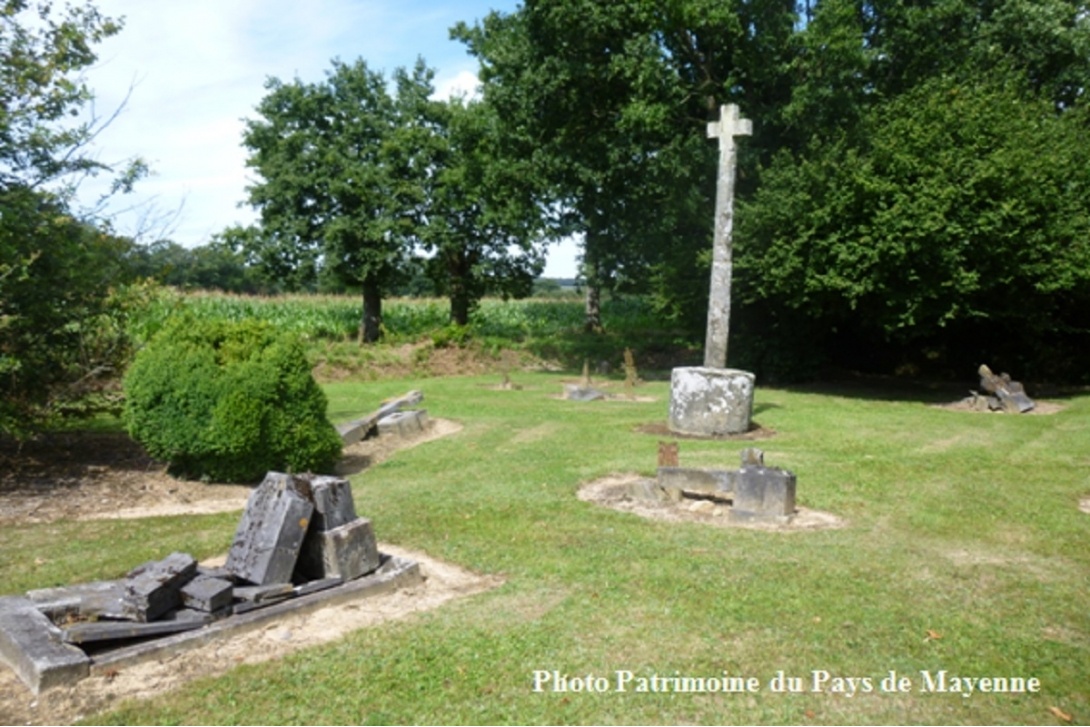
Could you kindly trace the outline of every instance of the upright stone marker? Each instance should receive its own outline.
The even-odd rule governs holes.
[[[741,117],[737,105],[721,106],[719,120],[708,124],[707,130],[708,138],[718,138],[720,155],[718,173],[712,267],[704,363],[703,367],[674,368],[672,378],[669,424],[672,430],[679,433],[711,436],[746,432],[750,426],[754,376],[748,372],[726,368],[731,297],[733,205],[736,161],[735,156],[735,137],[751,135],[753,122]]]
[[[731,298],[733,210],[733,202],[736,166],[734,137],[752,135],[752,121],[740,117],[738,106],[732,104],[721,106],[719,121],[709,123],[707,127],[708,138],[718,138],[720,155],[718,173],[713,246],[713,255],[704,366],[711,368],[722,368],[726,367]]]

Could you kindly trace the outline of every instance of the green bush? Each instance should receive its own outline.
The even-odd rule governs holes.
[[[124,381],[126,399],[124,417],[129,432],[152,456],[169,461],[172,473],[185,477],[237,482],[258,481],[268,470],[301,471],[329,471],[341,453],[341,439],[325,416],[327,400],[310,373],[301,342],[293,336],[278,335],[270,325],[254,322],[198,321],[186,317],[158,333],[136,357]]]

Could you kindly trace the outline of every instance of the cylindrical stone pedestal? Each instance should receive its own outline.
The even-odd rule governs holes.
[[[678,434],[701,435],[715,435],[744,433],[749,430],[752,413],[755,376],[743,370],[702,367],[680,367],[672,369],[669,420],[669,428]]]

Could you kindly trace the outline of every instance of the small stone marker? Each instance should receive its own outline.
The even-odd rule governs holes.
[[[676,442],[664,442],[660,441],[658,445],[658,467],[677,467],[679,464],[679,444]]]
[[[181,602],[180,590],[196,573],[197,565],[196,560],[190,555],[176,552],[159,561],[149,562],[132,570],[125,579],[124,606],[132,620],[145,622],[154,620],[168,611],[179,606]]]
[[[314,509],[314,504],[297,490],[293,477],[287,474],[270,472],[250,496],[228,555],[226,569],[240,579],[256,585],[289,582]]]

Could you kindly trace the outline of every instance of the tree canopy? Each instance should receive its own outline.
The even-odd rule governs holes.
[[[115,172],[88,153],[87,146],[101,125],[97,120],[79,121],[78,115],[93,96],[78,74],[95,60],[94,45],[120,30],[120,23],[102,15],[91,5],[70,6],[59,12],[48,3],[8,0],[0,4],[0,351],[0,431],[25,435],[91,389],[104,375],[116,376],[124,358],[110,291],[122,278],[122,257],[127,245],[104,225],[73,209],[72,194],[82,175]],[[145,166],[137,160],[116,175],[114,191],[126,191],[142,173]]]

